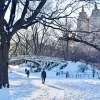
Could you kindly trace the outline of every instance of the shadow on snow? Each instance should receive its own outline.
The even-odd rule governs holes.
[[[48,85],[49,87],[54,88],[60,90],[65,90],[56,86],[50,85]]]

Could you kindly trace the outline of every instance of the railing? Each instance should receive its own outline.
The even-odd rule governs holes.
[[[83,79],[92,79],[90,78],[96,79],[100,77],[97,75],[92,76],[94,75],[92,74],[75,74],[77,75],[73,74],[70,74],[69,77],[70,78]]]
[[[11,61],[24,59],[26,60],[30,60],[41,61],[39,60],[44,61],[56,62],[60,61],[61,62],[65,60],[62,58],[53,57],[39,56],[35,56],[21,55],[17,55],[19,56],[11,57],[12,58],[8,60]]]
[[[55,76],[62,76],[68,78],[83,79],[100,79],[100,74],[93,74],[95,75],[91,74],[86,74],[88,73],[84,74],[71,74],[73,73],[69,74],[71,73],[68,74],[60,72],[59,74],[59,72],[55,74],[57,75]]]

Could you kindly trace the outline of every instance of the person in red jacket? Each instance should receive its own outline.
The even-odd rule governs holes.
[[[42,84],[45,84],[46,74],[46,72],[44,68],[42,72],[41,72]]]

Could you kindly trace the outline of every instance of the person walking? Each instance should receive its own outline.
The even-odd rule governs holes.
[[[27,69],[25,67],[25,74],[27,74]]]
[[[27,78],[29,78],[29,74],[30,74],[29,70],[27,70]]]
[[[41,72],[42,84],[45,84],[46,74],[46,72],[44,68],[42,72]]]
[[[67,70],[66,77],[67,79],[69,76],[69,72]]]

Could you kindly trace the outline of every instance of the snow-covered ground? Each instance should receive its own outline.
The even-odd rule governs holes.
[[[59,70],[59,69],[61,65],[59,65],[54,68],[50,71],[47,71],[46,69],[47,75],[46,83],[44,84],[42,84],[41,79],[41,73],[31,73],[29,78],[27,78],[25,73],[24,70],[25,69],[24,67],[14,66],[10,66],[9,73],[10,87],[9,89],[5,88],[1,89],[0,92],[0,100],[100,100],[100,80],[96,78],[92,79],[92,77],[88,78],[81,79],[71,78],[66,78],[65,75],[56,76],[56,72],[63,71],[64,73],[67,71],[72,74],[73,73],[77,73],[77,67],[80,63],[81,62],[75,63],[73,63],[69,62],[67,66],[67,67],[63,68],[65,69]],[[87,73],[91,73],[91,69],[87,70]],[[96,71],[98,71],[97,69]]]

